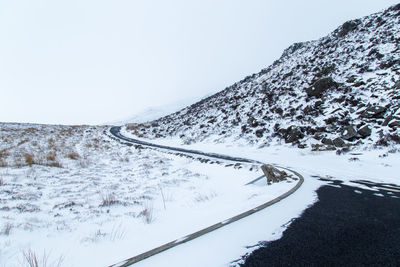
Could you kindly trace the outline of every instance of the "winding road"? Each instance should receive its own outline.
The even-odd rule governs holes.
[[[247,163],[264,164],[261,162],[249,159],[219,154],[213,153],[207,153],[196,150],[192,150],[186,149],[155,144],[140,140],[131,138],[124,136],[120,133],[121,126],[110,127],[110,133],[114,136],[124,141],[139,145],[156,148],[166,150],[183,153],[208,157],[218,159],[231,161],[236,162]]]
[[[280,201],[294,193],[303,184],[304,180],[302,175],[290,169],[279,167],[293,173],[298,179],[296,185],[288,191],[278,197],[252,209],[237,215],[224,221],[220,222],[179,239],[173,241],[136,256],[132,257],[121,262],[110,266],[111,267],[126,267],[145,259],[174,247],[182,244],[199,237],[216,230],[222,227],[237,221],[266,208]],[[205,157],[242,163],[264,164],[263,163],[255,160],[213,153],[207,153],[200,151],[167,146],[155,144],[140,140],[127,137],[121,134],[121,126],[114,126],[116,127],[111,127],[109,131],[113,137],[126,142],[128,144],[132,144],[180,153],[192,155],[197,155]],[[247,184],[249,184],[260,179],[259,177]]]

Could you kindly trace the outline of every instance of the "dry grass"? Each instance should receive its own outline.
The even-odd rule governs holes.
[[[119,240],[125,239],[124,238],[126,234],[126,229],[121,225],[123,224],[119,224],[119,225],[114,226],[109,236],[110,241],[114,241]]]
[[[52,162],[49,162],[45,164],[42,164],[42,165],[50,167],[63,168],[63,165],[60,163],[56,161]]]
[[[139,216],[143,218],[143,221],[147,224],[149,224],[153,222],[154,220],[154,211],[152,203],[148,202],[145,202],[144,205],[144,209],[140,212]]]
[[[74,160],[76,160],[80,158],[80,155],[76,152],[73,152],[69,153],[65,156],[67,156],[67,158]]]
[[[0,133],[0,167],[23,167],[37,165],[62,168],[66,159],[76,160],[78,165],[82,167],[87,167],[89,163],[88,159],[73,149],[80,144],[98,152],[102,152],[110,149],[110,145],[97,135],[99,130],[97,127],[85,126],[66,126],[38,125],[23,129],[24,125],[13,126],[5,124]],[[89,134],[94,132],[93,136]]]
[[[105,207],[111,206],[120,203],[118,202],[120,201],[116,200],[115,195],[111,193],[106,193],[108,194],[102,195],[102,202],[100,206]]]
[[[132,131],[138,130],[142,127],[140,126],[142,125],[134,123],[130,123],[126,125],[126,129]]]
[[[34,159],[34,155],[30,153],[25,153],[24,155],[25,163],[30,166],[33,166],[31,165],[36,164],[35,160]]]
[[[1,149],[0,152],[0,159],[6,159],[9,155],[9,153],[7,149]]]
[[[26,143],[30,141],[30,139],[28,138],[26,138],[24,139],[19,142],[18,142],[17,146],[21,146],[21,145]]]
[[[194,198],[196,202],[206,202],[211,200],[217,196],[218,195],[214,192],[212,191],[207,194],[197,194],[195,198]]]
[[[8,167],[9,165],[6,160],[2,159],[0,159],[0,167]]]
[[[47,153],[46,159],[49,161],[56,161],[57,153],[55,151],[51,151]]]
[[[24,266],[31,267],[51,267],[49,266],[59,267],[61,266],[64,259],[63,257],[58,258],[58,260],[52,263],[49,263],[49,256],[50,255],[45,252],[43,253],[42,257],[37,256],[35,252],[30,249],[28,250],[23,252],[23,258],[25,263]]]
[[[14,226],[10,223],[6,223],[3,229],[2,234],[8,236],[9,236],[11,232],[11,230],[13,227]]]

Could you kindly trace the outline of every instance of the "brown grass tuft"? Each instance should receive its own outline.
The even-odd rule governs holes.
[[[67,156],[69,159],[76,160],[80,158],[80,155],[76,152],[72,152],[68,154],[67,155]]]
[[[24,155],[25,161],[27,165],[32,166],[34,163],[35,165],[34,155],[29,153],[25,153]]]
[[[51,151],[47,154],[46,159],[49,161],[56,161],[56,157],[57,155],[55,151]]]

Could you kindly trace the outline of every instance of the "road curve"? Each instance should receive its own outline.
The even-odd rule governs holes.
[[[120,133],[121,126],[110,127],[110,133],[114,136],[125,141],[139,145],[140,145],[157,148],[165,150],[197,155],[209,157],[217,159],[219,159],[237,162],[249,163],[262,164],[262,162],[257,161],[249,159],[219,154],[213,153],[207,153],[196,150],[185,149],[181,148],[167,146],[163,145],[155,144],[140,140],[131,138],[124,136]]]
[[[128,259],[116,264],[109,266],[112,267],[126,267],[145,259],[160,253],[169,249],[187,242],[218,229],[224,226],[232,223],[264,209],[282,200],[297,191],[303,183],[304,179],[302,175],[294,171],[287,168],[279,167],[291,172],[298,177],[298,181],[296,185],[288,191],[276,198],[245,212],[213,225],[179,239],[173,241]],[[110,127],[110,132],[113,136],[129,143],[166,150],[182,153],[199,155],[207,157],[231,161],[237,162],[261,164],[261,162],[249,159],[242,158],[212,153],[206,153],[199,151],[154,144],[147,142],[123,136],[120,132],[121,126]]]

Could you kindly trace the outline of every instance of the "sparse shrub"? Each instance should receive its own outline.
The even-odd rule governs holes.
[[[138,130],[141,128],[141,125],[133,123],[128,124],[126,125],[126,129],[131,131]]]
[[[57,161],[53,161],[55,162],[50,162],[44,165],[50,167],[63,168],[62,164]]]
[[[55,262],[49,263],[49,257],[50,255],[45,252],[43,252],[43,254],[41,258],[37,256],[35,252],[30,249],[28,250],[23,252],[23,258],[25,262],[24,266],[31,267],[45,267],[50,266],[59,267],[61,266],[64,259],[63,257],[59,257]]]
[[[33,166],[31,165],[35,164],[34,155],[29,153],[25,153],[24,155],[25,163],[30,166]]]
[[[76,160],[80,158],[80,155],[76,152],[70,152],[72,153],[68,153],[67,156],[69,159]]]
[[[39,267],[39,261],[36,255],[32,250],[27,250],[29,251],[24,251],[23,254],[24,258],[26,262],[29,267]],[[43,265],[47,265],[47,260],[44,260]]]
[[[79,165],[81,168],[85,168],[89,166],[89,160],[87,159],[83,159],[79,160]]]
[[[55,151],[51,151],[47,154],[46,159],[49,161],[54,161],[56,160],[56,156],[57,156]]]
[[[9,166],[7,162],[8,161],[3,160],[5,159],[0,159],[0,167],[8,167]]]
[[[196,202],[205,202],[209,201],[217,196],[218,195],[214,192],[210,192],[209,194],[199,194],[194,198]]]
[[[19,146],[30,141],[30,140],[31,139],[27,138],[25,139],[24,139],[19,142],[18,142],[17,146]]]
[[[8,149],[4,149],[0,150],[0,159],[4,159],[8,157],[9,153],[7,150]]]
[[[111,206],[119,203],[118,199],[117,201],[114,194],[110,193],[107,194],[103,195],[102,196],[102,202],[100,206],[105,207]]]
[[[153,212],[154,214],[154,212],[152,203],[148,202],[145,202],[144,205],[144,209],[140,212],[139,216],[143,218],[143,221],[148,224],[152,223],[154,220]]]
[[[109,236],[110,241],[114,241],[123,239],[125,236],[126,234],[126,230],[123,226],[122,228],[122,224],[118,224],[120,225],[115,225],[112,230]]]
[[[11,223],[6,223],[3,229],[2,234],[5,235],[9,236],[11,232],[11,230],[13,226]]]

